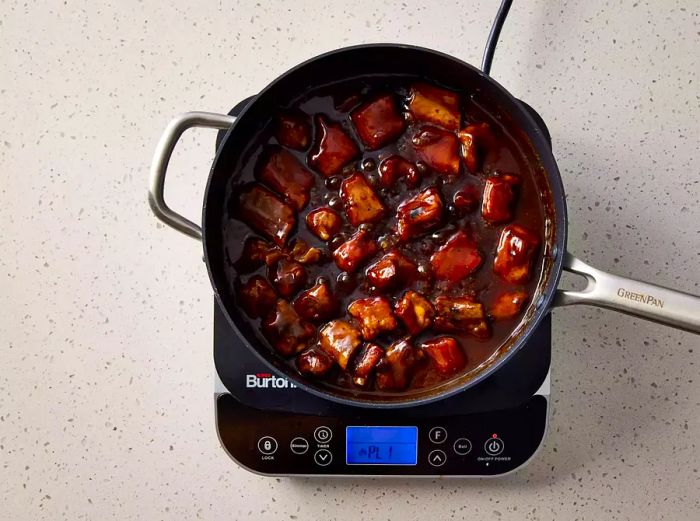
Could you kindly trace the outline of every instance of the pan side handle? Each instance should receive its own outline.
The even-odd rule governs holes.
[[[557,290],[553,303],[555,307],[579,304],[587,304],[623,312],[634,316],[698,334],[700,334],[700,297],[659,286],[607,273],[592,267],[567,252],[564,259],[564,270],[586,277],[587,285],[582,291],[564,290]]]
[[[188,128],[197,127],[220,129],[227,129],[232,126],[236,118],[232,116],[205,112],[187,112],[173,119],[165,129],[159,141],[151,164],[148,196],[149,204],[153,212],[161,221],[184,234],[201,241],[202,237],[201,227],[170,208],[164,200],[164,189],[166,172],[171,156],[180,137]]]

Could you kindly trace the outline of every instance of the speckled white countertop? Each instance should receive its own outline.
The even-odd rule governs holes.
[[[198,243],[157,223],[146,203],[148,167],[156,141],[169,118],[185,110],[225,111],[296,63],[336,47],[365,42],[396,41],[429,46],[478,64],[496,1],[444,2],[437,10],[411,2],[344,2],[322,7],[321,2],[238,2],[46,1],[32,2],[0,0],[0,224],[0,519],[266,519],[492,519],[501,520],[700,519],[700,377],[700,337],[593,308],[571,308],[554,312],[553,415],[545,447],[526,469],[501,480],[454,481],[269,479],[242,471],[221,451],[214,428],[212,390],[212,295]],[[691,1],[515,1],[491,72],[503,85],[538,109],[549,125],[568,195],[571,251],[598,267],[700,294],[700,135],[698,3]],[[173,206],[196,219],[212,154],[213,132],[187,133],[174,158],[167,196]]]

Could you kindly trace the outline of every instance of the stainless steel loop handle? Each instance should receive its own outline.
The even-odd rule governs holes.
[[[587,304],[615,310],[635,316],[695,333],[700,333],[700,297],[655,285],[607,273],[592,267],[567,252],[564,261],[564,269],[587,278],[587,286],[581,291],[557,290],[553,305],[560,306],[579,304]]]
[[[159,141],[151,164],[149,186],[149,205],[154,213],[161,221],[184,234],[199,240],[203,239],[201,227],[173,210],[168,206],[164,199],[164,188],[166,171],[173,151],[181,135],[188,129],[194,127],[199,127],[219,129],[226,129],[232,126],[235,121],[235,116],[204,112],[187,112],[173,119],[165,129]]]

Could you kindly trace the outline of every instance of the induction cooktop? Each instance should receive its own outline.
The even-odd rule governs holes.
[[[214,340],[216,427],[223,448],[236,463],[250,471],[267,476],[360,476],[469,477],[501,476],[523,467],[535,454],[543,442],[547,426],[550,400],[551,318],[548,314],[530,339],[510,361],[487,379],[455,396],[420,406],[389,409],[377,409],[339,404],[311,394],[272,371],[241,343],[216,300],[214,314]],[[521,102],[534,118],[551,144],[550,134],[540,115],[526,103]],[[492,31],[484,61],[490,68],[490,57],[498,35]],[[252,98],[246,98],[228,113],[237,116]],[[216,144],[218,150],[226,131],[219,131]]]

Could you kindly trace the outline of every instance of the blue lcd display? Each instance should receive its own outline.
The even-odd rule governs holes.
[[[346,426],[346,464],[351,465],[417,465],[417,446],[418,428],[413,426]]]

